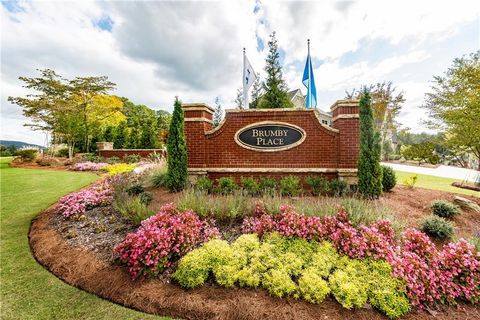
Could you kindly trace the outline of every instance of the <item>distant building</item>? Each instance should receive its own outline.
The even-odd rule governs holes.
[[[306,98],[303,94],[300,89],[296,89],[288,92],[288,95],[293,104],[295,108],[305,108],[306,104]],[[320,116],[321,122],[326,125],[331,126],[332,120],[332,116],[330,112],[325,112],[318,109]]]

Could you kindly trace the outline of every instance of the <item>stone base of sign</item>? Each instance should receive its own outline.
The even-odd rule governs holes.
[[[260,177],[266,176],[278,178],[289,175],[295,175],[301,177],[321,175],[330,179],[337,178],[344,180],[351,184],[356,184],[356,174],[359,149],[359,108],[358,101],[342,100],[337,102],[331,107],[332,115],[332,127],[322,123],[318,109],[227,109],[225,119],[214,129],[212,123],[213,109],[205,104],[183,104],[189,175],[192,180],[199,176],[205,175],[213,179],[225,176],[231,176],[239,180],[241,176]]]

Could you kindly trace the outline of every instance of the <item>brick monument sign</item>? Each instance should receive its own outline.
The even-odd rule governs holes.
[[[336,102],[331,108],[331,126],[327,125],[328,121],[322,121],[320,112],[316,109],[227,109],[225,118],[218,127],[213,128],[212,121],[214,110],[206,104],[183,104],[188,160],[188,170],[191,178],[201,175],[206,175],[213,180],[223,176],[231,176],[237,179],[241,177],[259,177],[263,176],[278,177],[289,175],[302,177],[319,175],[345,180],[351,184],[356,184],[357,162],[359,151],[359,101],[341,100]]]

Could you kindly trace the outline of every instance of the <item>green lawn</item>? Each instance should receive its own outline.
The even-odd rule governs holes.
[[[70,286],[64,283],[51,274],[35,261],[29,250],[27,235],[30,222],[38,213],[52,204],[61,196],[80,188],[96,180],[98,176],[88,173],[10,168],[7,163],[12,159],[0,158],[0,216],[1,220],[0,253],[0,270],[1,284],[0,319],[153,319],[158,318],[122,307]]]
[[[439,177],[429,175],[419,174],[401,171],[395,171],[397,178],[397,182],[402,185],[402,181],[406,178],[417,174],[417,181],[415,186],[428,189],[444,191],[480,197],[480,193],[476,191],[458,188],[451,185],[454,182],[459,182],[459,180],[455,179]]]

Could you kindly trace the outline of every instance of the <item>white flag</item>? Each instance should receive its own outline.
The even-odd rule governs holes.
[[[243,80],[243,87],[244,103],[244,107],[248,109],[248,91],[253,84],[257,77],[256,74],[253,69],[244,52],[244,59]]]

